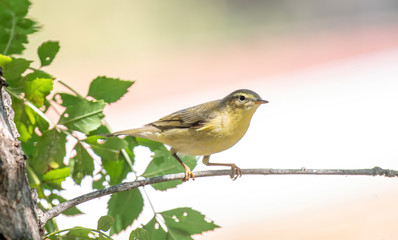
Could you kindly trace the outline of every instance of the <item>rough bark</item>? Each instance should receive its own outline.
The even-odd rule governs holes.
[[[24,153],[21,148],[20,142],[17,139],[18,133],[14,123],[14,113],[11,107],[11,100],[9,95],[4,90],[0,83],[0,240],[5,239],[40,239],[40,235],[39,231],[38,222],[35,210],[36,204],[32,197],[26,174]]]

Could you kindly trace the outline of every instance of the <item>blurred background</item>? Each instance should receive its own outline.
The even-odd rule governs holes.
[[[370,168],[376,166],[398,170],[398,0],[348,0],[322,1],[312,0],[192,1],[72,0],[34,0],[29,16],[43,25],[42,31],[32,36],[26,53],[29,58],[37,58],[35,50],[45,40],[60,40],[61,50],[48,71],[81,92],[86,93],[91,80],[100,75],[136,81],[123,99],[107,107],[106,116],[114,131],[136,127],[183,108],[223,97],[237,88],[250,88],[271,102],[259,108],[245,137],[233,148],[212,156],[214,162],[233,162],[242,168]],[[228,177],[199,178],[166,192],[157,192],[146,186],[147,192],[157,212],[179,207],[191,207],[205,214],[222,228],[194,237],[201,240],[222,239],[396,239],[398,218],[398,180],[381,177],[323,176],[244,176],[233,183]],[[96,228],[96,219],[106,214],[107,197],[80,205],[81,209],[87,214],[72,218],[58,217],[60,229],[80,225]],[[65,187],[73,189],[63,194],[68,199],[89,192],[91,184],[89,179],[84,179],[81,187],[74,186],[71,180]],[[136,159],[138,173],[143,172],[149,160],[149,152],[142,149]],[[151,209],[146,209],[132,227],[144,224],[153,216]],[[128,233],[121,233],[116,239],[128,239]],[[196,170],[207,169],[200,163]],[[67,91],[59,85],[56,90]]]

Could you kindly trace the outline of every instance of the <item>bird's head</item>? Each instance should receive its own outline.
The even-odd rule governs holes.
[[[224,98],[222,99],[221,104],[227,106],[225,107],[230,108],[234,110],[252,111],[254,112],[258,107],[260,105],[264,103],[268,103],[268,101],[266,100],[261,99],[261,98],[258,94],[253,91],[246,89],[241,89],[233,92],[228,95]]]

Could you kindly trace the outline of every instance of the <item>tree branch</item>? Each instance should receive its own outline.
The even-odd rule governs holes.
[[[43,225],[49,220],[57,216],[66,210],[79,204],[90,200],[114,193],[129,190],[142,186],[158,183],[176,180],[182,180],[184,177],[184,173],[178,173],[176,174],[172,174],[129,182],[123,183],[100,190],[89,193],[64,202],[44,212],[40,222]],[[375,167],[371,169],[304,169],[306,168],[298,169],[242,169],[242,174],[245,175],[352,175],[375,176],[398,177],[398,171],[396,170],[383,169],[379,167]],[[198,171],[194,172],[195,178],[214,176],[223,176],[232,174],[232,170],[210,170],[206,171]]]
[[[19,135],[14,120],[14,112],[12,109],[12,102],[10,96],[2,87],[8,85],[1,76],[2,72],[0,66],[0,239],[41,239],[40,234],[43,233],[38,227],[37,220],[39,214],[36,210],[36,205],[32,197],[26,173],[26,167],[25,156],[21,147],[21,143],[16,139]]]

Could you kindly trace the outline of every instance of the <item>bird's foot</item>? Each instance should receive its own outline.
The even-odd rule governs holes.
[[[237,178],[242,176],[242,172],[241,169],[234,164],[232,164],[230,165],[233,172],[230,176],[233,181],[237,179]]]
[[[185,182],[189,180],[191,177],[193,181],[194,180],[195,180],[194,174],[193,173],[188,166],[186,169],[185,167],[185,176],[183,180]]]

